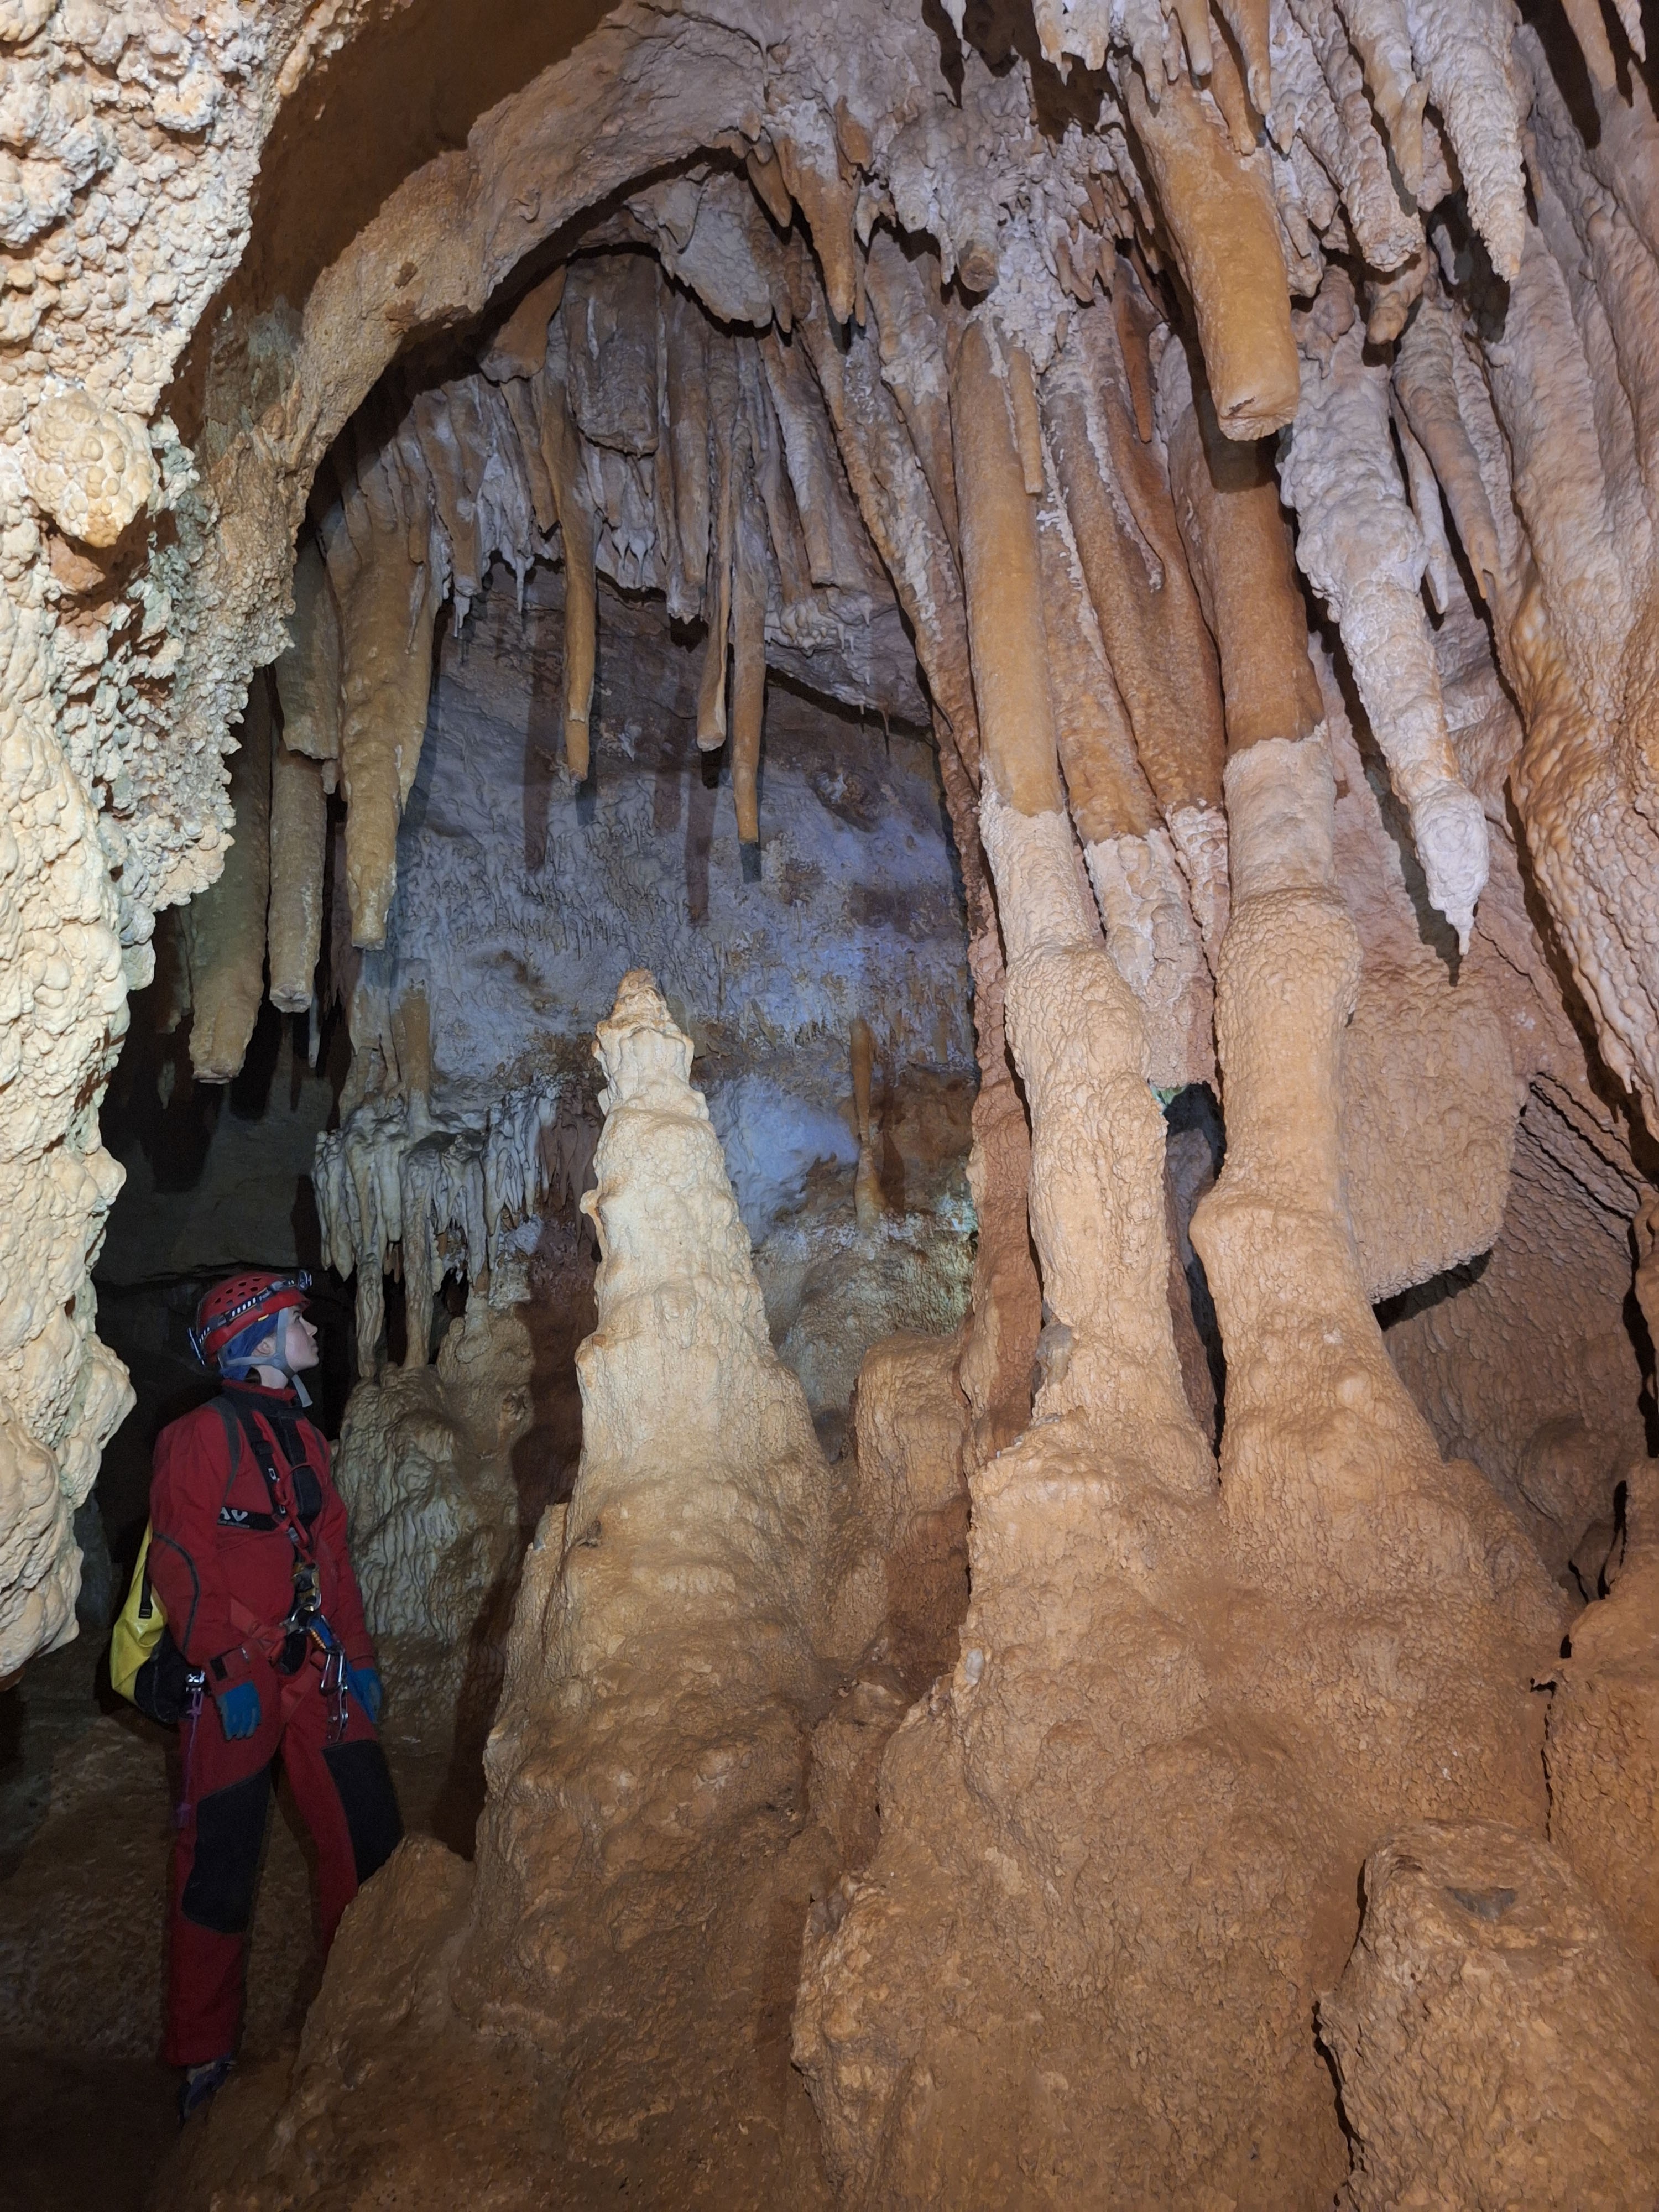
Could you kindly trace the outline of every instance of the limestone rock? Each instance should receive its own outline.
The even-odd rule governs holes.
[[[1637,1958],[1659,1974],[1659,1531],[1653,1462],[1634,1465],[1627,1479],[1623,1554],[1609,1562],[1613,1584],[1607,1596],[1589,1606],[1572,1627],[1570,1654],[1556,1669],[1547,1749],[1552,1840],[1607,1910]]]
[[[1498,1824],[1424,1822],[1394,1832],[1367,1858],[1360,1938],[1339,1986],[1320,2003],[1320,2033],[1338,2069],[1345,2116],[1355,2139],[1355,2167],[1340,2202],[1358,2212],[1409,2204],[1426,2208],[1525,2206],[1528,2212],[1623,2212],[1650,2202],[1659,2187],[1659,1986],[1621,1941],[1607,1913],[1557,1853],[1534,1836]]]
[[[389,1370],[379,1382],[361,1382],[349,1404],[336,1461],[336,1478],[350,1516],[353,1559],[388,1690],[387,1727],[429,1743],[444,1740],[458,1724],[487,1723],[499,1688],[521,1540],[512,1454],[530,1427],[531,1340],[519,1308],[495,1309],[480,1294],[442,1340],[436,1364]]]
[[[27,485],[37,504],[68,538],[97,549],[111,548],[155,495],[159,480],[143,419],[102,404],[83,389],[71,387],[44,398],[31,417],[27,467]]]

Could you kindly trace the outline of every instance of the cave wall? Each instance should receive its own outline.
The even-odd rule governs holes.
[[[817,656],[821,690],[906,718],[929,708],[966,917],[975,1220],[959,1429],[917,1395],[971,1509],[969,1607],[955,1663],[911,1704],[882,1752],[873,1844],[869,1808],[821,1820],[805,1746],[839,1698],[897,1717],[830,1600],[846,1535],[799,1383],[780,1365],[690,1039],[646,976],[600,1027],[611,1119],[593,1212],[608,1276],[580,1360],[592,1419],[570,1511],[544,1515],[515,1611],[477,1879],[417,1850],[366,1901],[298,2057],[225,2109],[270,2123],[216,2138],[188,2186],[205,2197],[216,2160],[269,2195],[326,2138],[343,2170],[441,2193],[461,2172],[531,2202],[550,2144],[586,2185],[708,2170],[711,2111],[746,2139],[727,2201],[1322,2203],[1386,2194],[1390,2126],[1422,2144],[1370,1959],[1404,1954],[1420,1897],[1387,1839],[1432,1823],[1436,1863],[1474,1881],[1426,1924],[1452,1984],[1516,1905],[1589,1930],[1638,2045],[1653,2044],[1626,1889],[1601,1904],[1559,1877],[1595,1833],[1639,1833],[1645,1769],[1542,1759],[1543,1708],[1571,1612],[1563,1500],[1632,1438],[1617,1226],[1638,1208],[1659,1105],[1651,746],[1656,129],[1640,16],[1456,6],[622,5],[513,86],[470,72],[399,177],[373,136],[313,262],[242,247],[258,148],[308,72],[362,39],[364,66],[400,11],[368,6],[191,18],[12,0],[0,36],[21,58],[5,471],[11,848],[1,1152],[18,1164],[1,1379],[0,1672],[65,1633],[76,1571],[69,1527],[125,1386],[94,1334],[87,1270],[116,1170],[96,1133],[127,990],[160,905],[185,897],[198,1073],[227,1080],[266,988],[296,1009],[331,869],[353,1056],[317,1186],[324,1249],[356,1271],[360,1357],[377,1367],[397,1247],[422,1370],[440,1276],[459,1257],[476,1285],[530,1243],[550,1188],[576,1195],[562,1066],[463,1101],[446,1030],[485,1054],[523,1014],[461,965],[416,988],[416,941],[389,948],[407,853],[417,884],[445,833],[428,641],[479,600],[493,552],[523,582],[556,558],[563,577],[548,814],[526,829],[519,764],[493,896],[567,849],[562,754],[596,846],[644,821],[651,745],[593,718],[604,580],[705,625],[695,739],[726,754],[744,833],[734,876],[716,806],[707,896],[735,937],[768,885],[767,793],[791,772],[762,748],[766,671]],[[650,2087],[547,2063],[562,2021],[598,2021],[630,2058],[647,2029],[722,2018],[699,1934],[733,1837],[765,1838],[767,1926],[732,1929],[739,2063],[653,2132]],[[1192,1221],[1228,1368],[1218,1453],[1186,1395],[1175,1336],[1161,1093],[1213,1076],[1228,1149]],[[774,1009],[816,1002],[823,1036],[783,1023],[778,1058],[826,1071],[854,1013],[849,977],[784,927]],[[751,1209],[803,1122],[734,1066],[723,1127]],[[1475,2110],[1507,2020],[1489,2008],[1455,2038],[1453,2130],[1488,2170]],[[658,1680],[619,1662],[654,1595],[670,1595],[707,1659]],[[1568,1311],[1596,1305],[1601,1431],[1541,1412],[1576,1381]],[[1492,1254],[1462,1289],[1396,1320],[1391,1363],[1372,1303]],[[697,1571],[681,1575],[663,1462],[709,1501]],[[1363,2047],[1366,2137],[1342,2130],[1317,2036],[1347,2065]],[[434,2143],[448,2086],[512,2083],[492,2142],[485,2096]],[[560,992],[604,1007],[562,899]],[[1512,1403],[1485,1381],[1492,1338],[1536,1364]],[[684,915],[677,823],[642,864]],[[1559,2144],[1528,2179],[1540,2204],[1577,2201]],[[854,1084],[854,1222],[878,1178]],[[1570,1980],[1538,1994],[1548,2036],[1581,2030]],[[179,228],[177,272],[149,258],[155,212]],[[724,1364],[740,1433],[720,1436],[710,1372]],[[965,1068],[959,1003],[928,1070]],[[192,325],[204,340],[163,410],[163,385]],[[1624,2148],[1632,2190],[1653,2193],[1645,2137]]]

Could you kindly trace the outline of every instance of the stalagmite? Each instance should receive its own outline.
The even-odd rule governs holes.
[[[1409,1825],[1387,1838],[1365,1865],[1364,1926],[1340,1984],[1321,2004],[1322,2039],[1334,2061],[1357,2156],[1342,2201],[1358,2212],[1386,2212],[1415,2203],[1527,2206],[1530,2212],[1647,2204],[1659,2188],[1659,1986],[1631,1954],[1584,1883],[1538,1838],[1496,1821]],[[1598,2023],[1594,2045],[1586,2048],[1584,2021]]]
[[[324,789],[334,788],[340,747],[341,650],[338,613],[320,546],[310,532],[302,534],[296,550],[293,577],[295,607],[289,624],[291,644],[273,665],[272,674],[282,713],[283,738],[289,750],[321,763]]]
[[[1638,1960],[1659,1975],[1659,1481],[1651,1461],[1631,1468],[1625,1480],[1624,1531],[1608,1562],[1609,1594],[1575,1624],[1571,1649],[1553,1673],[1547,1756],[1551,1803],[1550,1838],[1611,1916]]]
[[[240,746],[232,757],[229,795],[236,827],[233,844],[219,881],[191,905],[188,920],[192,1018],[190,1042],[192,1072],[200,1082],[228,1083],[240,1070],[264,991],[266,909],[270,893],[271,721],[268,682],[262,672],[252,681],[241,723]]]
[[[273,1005],[287,1012],[302,1012],[311,1006],[323,927],[326,824],[326,805],[319,763],[289,747],[285,726],[270,748],[270,882],[267,928],[270,997]]]
[[[1271,196],[1255,162],[1243,165],[1185,76],[1166,88],[1154,110],[1133,72],[1126,72],[1127,110],[1147,159],[1194,312],[1199,337],[1221,426],[1227,436],[1249,440],[1269,434],[1291,421],[1297,407],[1298,381],[1283,259]]]
[[[1486,825],[1480,801],[1464,787],[1447,726],[1435,658],[1419,589],[1428,556],[1403,491],[1389,429],[1387,372],[1363,362],[1364,335],[1340,278],[1332,276],[1319,306],[1305,318],[1303,406],[1280,460],[1281,484],[1298,518],[1297,560],[1337,620],[1363,702],[1395,789],[1407,807],[1431,900],[1453,926],[1465,950],[1489,866]]]
[[[753,1989],[775,1945],[793,1950],[806,1893],[787,1847],[804,1780],[800,1727],[822,1696],[834,1498],[799,1385],[774,1354],[744,1234],[702,1099],[687,1081],[692,1052],[647,975],[627,975],[599,1036],[606,1119],[586,1208],[599,1227],[599,1326],[578,1354],[584,1411],[581,1466],[569,1504],[550,1514],[527,1563],[502,1707],[488,1753],[490,1796],[478,1838],[478,1907],[460,1963],[459,2002],[497,2033],[533,2033],[543,2049],[560,2051],[582,2084],[560,2154],[572,2177],[605,2173],[646,2097],[659,2117],[689,2099],[675,2125],[698,2125],[710,2069],[778,2067],[777,2048],[722,2048],[693,2027]],[[627,1944],[634,1993],[619,2014],[601,1960]],[[725,2152],[723,2187],[776,2142]]]
[[[445,1335],[434,1364],[407,1364],[353,1392],[334,1457],[333,1475],[351,1518],[353,1561],[388,1692],[387,1735],[428,1749],[481,1732],[500,1687],[501,1655],[520,1550],[514,1455],[531,1426],[533,1358],[520,1276],[512,1302],[478,1295]]]

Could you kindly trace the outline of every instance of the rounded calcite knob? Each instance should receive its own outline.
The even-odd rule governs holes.
[[[74,387],[49,395],[36,407],[29,425],[27,466],[28,487],[33,499],[69,538],[99,549],[112,546],[155,494],[157,478],[145,425],[137,416],[103,406],[86,391]]]

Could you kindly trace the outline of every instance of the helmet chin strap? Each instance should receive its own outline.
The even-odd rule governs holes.
[[[285,1322],[277,1331],[269,1349],[262,1346],[252,1358],[234,1363],[234,1370],[221,1368],[228,1378],[246,1380],[250,1374],[257,1375],[262,1370],[275,1370],[283,1376],[288,1386],[294,1389],[302,1408],[310,1409],[313,1401],[301,1376],[290,1364],[279,1348],[287,1329]]]

